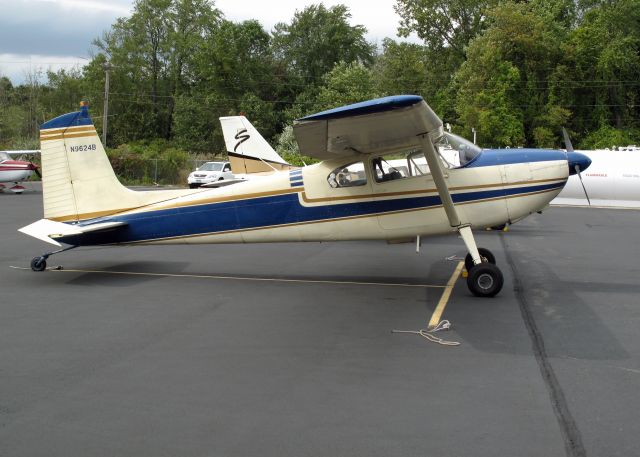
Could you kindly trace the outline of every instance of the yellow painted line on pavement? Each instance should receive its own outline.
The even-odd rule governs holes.
[[[464,266],[464,262],[459,261],[457,266],[449,280],[442,295],[430,320],[428,326],[429,329],[435,328],[441,320],[441,317],[447,304],[454,286]]]

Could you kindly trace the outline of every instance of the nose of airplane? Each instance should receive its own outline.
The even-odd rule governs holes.
[[[569,170],[569,174],[573,175],[577,173],[576,166],[577,166],[580,172],[586,170],[590,165],[592,161],[589,157],[584,154],[577,152],[572,151],[567,153],[567,157]]]

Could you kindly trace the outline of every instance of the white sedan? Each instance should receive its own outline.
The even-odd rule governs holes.
[[[234,176],[231,170],[231,166],[229,162],[207,162],[188,175],[188,183],[190,188],[195,188],[207,184],[223,180],[234,179]]]

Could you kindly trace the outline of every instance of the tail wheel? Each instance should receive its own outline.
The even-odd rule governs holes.
[[[480,263],[482,264],[475,265],[469,270],[469,274],[467,278],[467,284],[469,289],[475,296],[482,297],[492,297],[499,293],[503,286],[504,280],[503,276],[499,268],[495,265],[491,263]]]
[[[36,257],[31,260],[31,264],[30,265],[32,270],[38,272],[43,271],[45,270],[47,265],[46,260],[45,258],[40,256],[41,257]]]
[[[496,264],[495,256],[488,249],[480,247],[478,250],[482,263]],[[471,254],[467,254],[465,258],[465,268],[469,273],[474,265],[474,263]]]

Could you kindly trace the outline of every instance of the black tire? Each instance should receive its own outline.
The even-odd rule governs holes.
[[[31,260],[31,264],[30,265],[32,270],[37,272],[44,271],[46,268],[47,262],[46,264],[46,259],[43,257],[36,257]]]
[[[482,262],[485,263],[496,264],[495,256],[488,249],[480,247],[478,249]],[[468,273],[474,265],[473,260],[471,254],[467,254],[465,258],[465,267]]]
[[[192,189],[199,187],[197,184],[195,184],[191,183],[190,185],[189,183],[189,188]]]
[[[220,177],[218,181],[223,181],[224,179],[224,177]]]
[[[504,281],[503,275],[498,267],[491,263],[482,263],[471,268],[471,269],[467,278],[467,285],[472,294],[479,297],[492,297],[499,293],[503,287]]]

